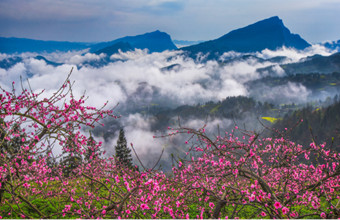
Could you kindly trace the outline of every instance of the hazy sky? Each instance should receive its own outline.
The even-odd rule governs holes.
[[[311,43],[340,39],[340,0],[0,0],[0,36],[9,37],[22,37],[47,40],[89,41],[108,41],[124,36],[140,34],[157,30],[165,31],[171,35],[172,39],[185,40],[208,40],[217,38],[234,29],[239,28],[263,19],[276,15],[280,17],[291,32],[300,34],[306,40]]]

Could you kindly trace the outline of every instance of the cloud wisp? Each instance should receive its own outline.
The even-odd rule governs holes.
[[[98,55],[84,52],[76,52],[44,54],[45,57],[54,62],[64,63],[63,65],[55,66],[50,65],[43,60],[34,58],[38,54],[21,54],[22,61],[7,69],[0,69],[0,86],[6,89],[10,89],[12,81],[19,82],[20,76],[24,79],[29,78],[31,88],[35,91],[45,90],[47,96],[54,93],[65,79],[72,68],[74,68],[71,77],[75,82],[73,89],[76,96],[81,96],[85,91],[89,97],[87,104],[99,107],[108,100],[111,108],[119,103],[130,111],[120,119],[120,125],[125,128],[128,141],[133,143],[141,157],[146,159],[148,167],[156,162],[149,158],[156,158],[164,147],[177,144],[177,152],[183,151],[182,145],[183,139],[166,140],[153,138],[154,133],[150,127],[154,122],[152,117],[146,117],[138,111],[132,111],[143,106],[157,105],[161,107],[176,107],[182,105],[194,105],[211,101],[220,101],[229,96],[257,96],[260,101],[274,102],[278,100],[287,103],[300,103],[306,101],[311,92],[302,85],[295,83],[290,83],[272,88],[266,85],[261,86],[253,95],[245,83],[270,75],[275,76],[285,76],[284,70],[280,68],[279,64],[294,62],[316,54],[329,55],[331,52],[320,46],[314,46],[308,50],[302,51],[285,48],[275,51],[265,50],[259,53],[249,54],[245,59],[243,54],[232,52],[223,54],[219,61],[198,62],[188,57],[182,51],[168,51],[150,54],[142,50],[116,54],[109,58],[102,54]],[[232,123],[228,120],[224,121],[211,119],[209,123],[213,129],[218,124],[223,124],[230,127]],[[117,137],[113,135],[105,144],[111,153]],[[88,64],[92,62],[100,62],[109,59],[116,61],[98,67]],[[199,118],[186,122],[190,126],[199,126],[204,124]],[[274,65],[273,71],[264,73],[256,70]],[[0,54],[0,62],[4,60],[17,55]],[[164,157],[168,158],[173,149],[165,151]],[[274,61],[276,56],[285,58]]]

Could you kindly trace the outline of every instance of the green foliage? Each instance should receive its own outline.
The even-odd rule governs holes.
[[[263,119],[272,123],[274,123],[278,121],[279,119],[280,121],[280,118],[268,117],[260,117]]]
[[[220,105],[216,105],[211,111],[210,109],[210,114],[214,114],[219,111],[217,110],[222,106]]]
[[[289,138],[293,141],[303,145],[308,146],[311,142],[316,141],[318,145],[324,142],[329,144],[338,149],[334,149],[340,153],[339,145],[340,147],[340,100],[338,100],[338,96],[334,96],[333,100],[329,98],[328,102],[332,102],[335,103],[325,108],[313,108],[312,106],[308,106],[300,110],[296,110],[291,114],[286,115],[283,119],[274,124],[274,128],[281,130],[283,130],[286,128],[294,128],[289,131]],[[295,126],[297,122],[301,121],[301,118],[303,121],[296,126]]]
[[[27,213],[25,217],[38,218],[40,217],[33,208],[29,206],[25,203],[21,203],[18,205],[13,202],[14,203],[7,203],[3,205],[0,209],[1,211],[5,211],[9,215],[7,216],[3,216],[3,218],[7,218],[16,219],[23,218],[23,216],[19,215],[20,209],[23,213]],[[37,208],[43,213],[47,215],[50,213],[56,213],[61,212],[62,208],[55,205],[58,204],[59,200],[54,198],[51,198],[47,200],[45,199],[36,199],[31,202],[32,205]],[[8,199],[10,199],[11,195],[7,193],[6,192],[4,196]],[[51,217],[54,218],[61,218],[61,216],[54,216],[56,217]],[[71,216],[65,216],[65,218],[71,218]]]
[[[121,164],[131,168],[133,166],[132,163],[131,150],[127,147],[127,143],[123,129],[120,129],[119,138],[118,136],[117,144],[115,147],[115,149],[116,157]]]

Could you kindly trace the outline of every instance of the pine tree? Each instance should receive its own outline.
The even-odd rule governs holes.
[[[117,141],[117,146],[116,144],[115,149],[116,157],[120,164],[124,165],[130,168],[132,168],[132,163],[131,150],[127,147],[127,143],[123,129],[120,129],[119,137]]]

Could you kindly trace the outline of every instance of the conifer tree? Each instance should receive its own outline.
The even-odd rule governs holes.
[[[131,150],[127,147],[127,143],[123,129],[120,129],[119,137],[117,141],[117,146],[116,144],[115,149],[116,157],[120,164],[124,165],[128,167],[132,168],[132,163]]]

